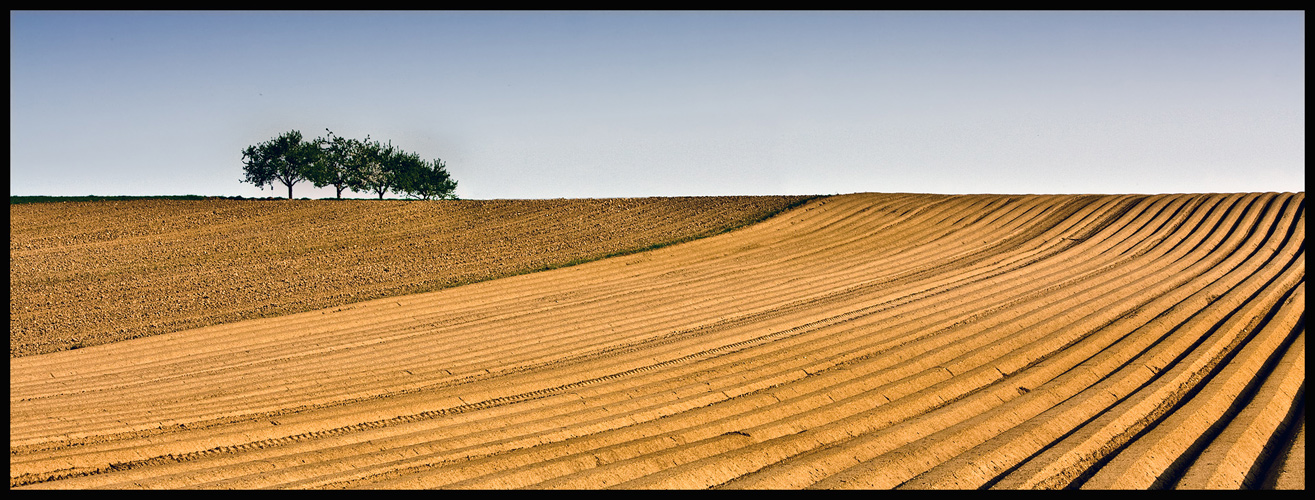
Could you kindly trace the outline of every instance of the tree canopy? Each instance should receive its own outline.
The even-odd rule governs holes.
[[[359,141],[335,135],[326,127],[327,137],[315,139],[314,143],[319,150],[317,160],[311,163],[308,178],[314,183],[315,187],[334,186],[337,198],[341,200],[343,191],[348,187],[351,174],[349,167],[352,161],[352,156]]]
[[[275,180],[287,186],[289,200],[292,196],[292,185],[307,179],[310,164],[316,160],[317,148],[311,143],[303,142],[301,133],[295,129],[273,139],[247,148],[243,152],[243,157],[245,177],[243,181],[251,183],[263,188],[266,184],[272,188]]]
[[[393,157],[396,153],[396,149],[390,143],[385,146],[376,141],[370,141],[368,136],[354,151],[352,164],[352,175],[349,184],[354,191],[376,193],[380,199],[390,190],[394,188],[397,170],[395,166]]]
[[[428,200],[433,199],[455,199],[454,191],[456,186],[456,181],[451,179],[446,169],[445,163],[440,159],[436,159],[426,162],[416,156],[410,161],[400,182],[400,186],[407,196]]]

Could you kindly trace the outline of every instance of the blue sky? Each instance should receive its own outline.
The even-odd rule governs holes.
[[[447,163],[462,198],[552,198],[877,192],[982,193],[1119,193],[1304,191],[1305,81],[1304,12],[11,12],[11,195],[130,195],[175,194],[282,196],[287,191],[242,184],[241,149],[294,128],[313,138],[328,128],[342,136],[378,139]],[[295,185],[296,197],[330,197],[334,191]]]

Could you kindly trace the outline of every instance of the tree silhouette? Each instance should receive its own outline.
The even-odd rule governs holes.
[[[391,189],[396,186],[397,179],[398,149],[391,145],[391,141],[386,145],[382,145],[377,141],[370,141],[368,137],[354,148],[350,163],[350,171],[349,186],[356,191],[377,193],[380,199]]]
[[[434,199],[456,199],[454,192],[457,182],[451,179],[445,167],[445,163],[441,159],[437,159],[427,162],[420,159],[418,155],[410,154],[409,159],[405,164],[402,178],[399,184],[400,189],[409,197],[414,197],[427,200]]]
[[[336,191],[336,197],[341,200],[343,190],[348,188],[351,175],[352,156],[359,147],[359,141],[336,136],[332,131],[326,128],[327,138],[318,138],[313,142],[319,149],[318,160],[311,164],[309,179],[314,183],[315,187],[334,186]]]
[[[275,180],[288,187],[288,198],[293,199],[293,185],[306,179],[311,165],[318,160],[319,150],[314,143],[302,141],[302,134],[295,129],[273,139],[247,148],[243,152],[243,157],[245,177],[242,181],[257,185],[263,190],[266,184],[272,188]]]

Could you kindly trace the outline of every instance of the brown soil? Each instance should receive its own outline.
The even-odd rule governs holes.
[[[703,239],[561,269],[269,318],[238,321],[79,349],[11,359],[11,486],[29,488],[864,488],[940,489],[1115,488],[1304,488],[1304,193],[1209,194],[1051,196],[860,194],[817,199],[757,224]]]
[[[253,318],[270,317],[487,280],[716,233],[765,217],[806,198],[781,196],[555,200],[370,201],[144,200],[11,205],[10,356],[15,357],[69,349]]]

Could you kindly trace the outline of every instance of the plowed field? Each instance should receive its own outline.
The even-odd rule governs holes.
[[[712,234],[764,218],[807,197],[689,197],[671,198],[564,200],[361,201],[145,200],[11,205],[10,357],[63,350],[229,322],[333,307],[370,299],[435,290]]]
[[[1304,488],[1304,193],[1049,196],[861,194],[816,199],[757,224],[708,238],[564,268],[269,318],[245,320],[11,360],[11,486],[46,488],[1100,488]]]

